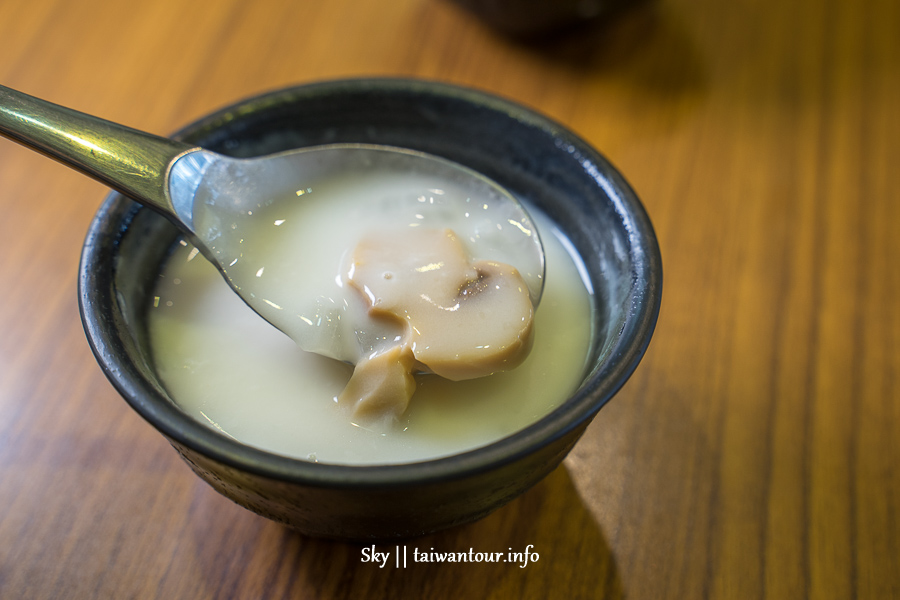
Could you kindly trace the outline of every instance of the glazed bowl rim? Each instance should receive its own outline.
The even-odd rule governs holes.
[[[203,130],[214,131],[225,122],[275,106],[301,101],[304,93],[331,94],[370,89],[451,97],[497,110],[528,127],[539,128],[553,137],[557,146],[570,153],[605,191],[626,229],[629,242],[628,253],[632,261],[632,277],[647,284],[631,291],[631,310],[608,358],[588,375],[574,395],[538,421],[521,430],[493,443],[457,454],[411,463],[379,465],[349,465],[308,462],[245,445],[216,432],[189,416],[130,366],[128,357],[105,338],[100,323],[109,318],[111,299],[103,296],[99,269],[95,268],[107,243],[127,229],[131,216],[144,209],[136,206],[123,213],[122,202],[131,205],[131,201],[113,191],[93,218],[86,236],[79,268],[78,286],[79,308],[87,339],[105,375],[133,409],[171,441],[227,466],[260,476],[314,487],[380,489],[435,483],[482,473],[513,462],[586,425],[629,378],[644,355],[658,319],[662,290],[662,265],[658,244],[650,220],[634,191],[608,161],[581,138],[554,121],[518,103],[482,91],[436,81],[390,78],[353,78],[303,84],[264,93],[232,103],[182,128],[172,137],[179,138]]]

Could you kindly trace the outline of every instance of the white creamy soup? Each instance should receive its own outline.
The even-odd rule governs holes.
[[[211,264],[185,241],[174,251],[161,273],[149,312],[148,325],[155,364],[164,386],[179,405],[201,422],[245,444],[300,459],[339,464],[384,464],[413,462],[454,454],[497,441],[540,419],[570,396],[583,377],[592,327],[589,290],[582,276],[581,262],[557,227],[547,217],[532,211],[542,237],[546,258],[543,294],[534,316],[533,348],[527,358],[515,369],[465,381],[451,381],[432,374],[416,374],[416,391],[401,418],[387,429],[369,427],[355,419],[337,400],[354,370],[350,365],[303,349],[245,305]],[[334,240],[348,244],[327,227],[309,226],[316,222],[339,223],[342,208],[332,202],[333,215],[318,221],[304,219],[306,234],[298,236],[297,261],[323,282],[341,278],[339,270],[350,247],[329,248]],[[301,221],[288,215],[279,216],[291,222]]]

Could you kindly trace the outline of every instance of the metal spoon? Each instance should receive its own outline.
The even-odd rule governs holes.
[[[281,307],[290,305],[291,298],[256,297],[253,277],[235,267],[243,254],[240,219],[279,202],[298,201],[311,177],[325,171],[394,168],[439,175],[474,186],[486,211],[483,216],[496,239],[488,245],[498,255],[491,258],[515,265],[525,279],[536,307],[543,289],[544,254],[540,239],[528,213],[514,197],[490,180],[451,161],[412,151],[373,145],[334,145],[295,150],[258,158],[236,159],[103,120],[0,86],[0,134],[100,181],[136,201],[164,215],[185,232],[193,244],[222,272],[228,282],[249,306],[296,341],[304,349],[354,363],[358,352],[347,349],[346,344],[334,344],[335,332],[328,330],[331,320],[311,315],[298,315],[305,323],[318,318],[319,328],[297,328],[292,321],[286,321]],[[301,199],[305,202],[314,202],[315,195]],[[468,210],[469,205],[451,208]]]

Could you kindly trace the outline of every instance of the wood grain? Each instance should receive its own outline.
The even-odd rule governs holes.
[[[552,40],[526,44],[500,37],[451,3],[439,0],[335,0],[324,2],[147,0],[140,3],[1,0],[0,10],[0,83],[40,97],[163,135],[227,103],[274,88],[329,78],[365,75],[416,76],[473,86],[532,106],[576,131],[615,162],[642,197],[658,232],[665,266],[664,302],[657,331],[645,359],[626,387],[600,414],[563,466],[521,498],[476,524],[405,543],[409,550],[539,552],[540,560],[527,564],[417,564],[401,569],[362,563],[360,546],[307,539],[240,509],[196,479],[165,441],[119,399],[92,359],[77,314],[75,285],[80,244],[104,188],[12,143],[0,140],[0,449],[0,598],[800,598],[900,598],[900,268],[900,175],[900,4],[893,1],[662,0],[645,3],[609,22]]]

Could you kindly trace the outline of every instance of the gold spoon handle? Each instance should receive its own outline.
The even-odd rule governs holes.
[[[196,147],[136,130],[82,113],[0,86],[0,134],[58,161],[103,183],[145,205],[171,216],[175,213],[167,188],[168,171],[174,160]]]

